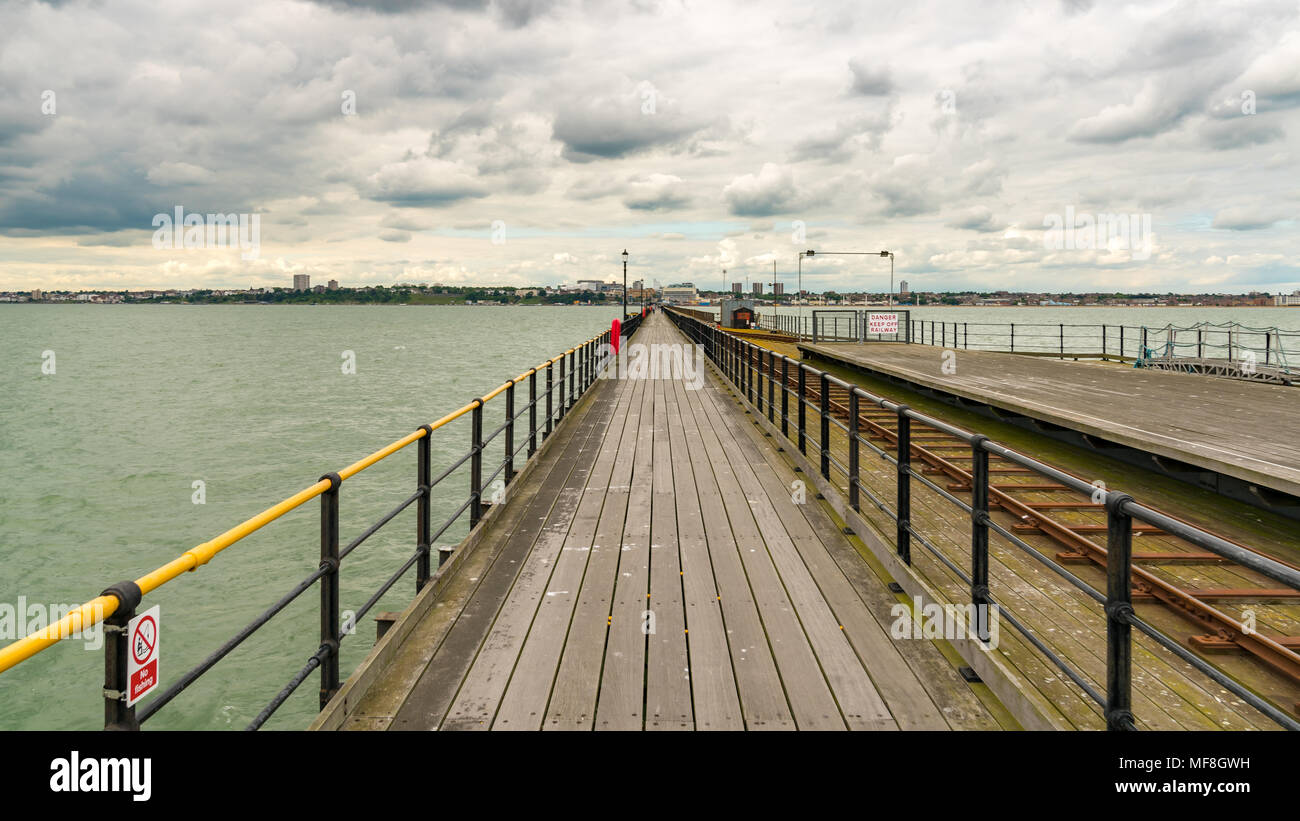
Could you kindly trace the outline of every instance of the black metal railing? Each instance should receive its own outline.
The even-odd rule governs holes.
[[[847,479],[849,506],[860,514],[862,495],[895,522],[894,546],[900,562],[911,565],[913,541],[922,546],[967,585],[971,604],[991,606],[1049,661],[1102,708],[1108,730],[1137,729],[1132,711],[1131,631],[1135,628],[1287,730],[1300,730],[1299,722],[1199,657],[1136,614],[1132,604],[1132,537],[1134,520],[1141,521],[1300,591],[1300,571],[1140,504],[1128,494],[1103,489],[1004,446],[981,434],[974,434],[874,394],[802,362],[771,352],[714,326],[669,309],[668,316],[689,339],[701,345],[718,370],[750,404],[766,378],[770,397],[780,390],[780,430],[806,455],[808,439],[815,438],[820,476],[829,482],[833,466]],[[989,517],[990,455],[996,456],[1073,490],[1104,502],[1108,537],[1106,552],[1107,590],[1099,591]],[[989,583],[989,530],[1050,569],[1102,606],[1107,628],[1105,693],[1101,692],[1000,603]],[[967,504],[911,467],[913,423],[959,438],[970,447],[972,463],[971,504]],[[943,554],[914,520],[910,492],[917,481],[971,516],[970,573]],[[859,477],[860,448],[864,446],[892,465],[898,478],[893,508],[863,484]],[[896,447],[892,453],[876,445],[858,429],[858,411],[863,401],[896,414]],[[850,401],[848,424],[832,417],[829,401],[830,385],[846,390]],[[832,455],[831,424],[845,434],[847,451],[847,466]],[[817,431],[808,429],[806,409],[811,407],[820,417]],[[1290,651],[1258,634],[1253,639],[1271,643],[1284,654]],[[816,403],[808,390],[811,381],[819,385]],[[789,406],[792,396],[798,412],[792,421]],[[780,359],[779,374],[773,359]]]

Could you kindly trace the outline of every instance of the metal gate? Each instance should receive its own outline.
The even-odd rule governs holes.
[[[910,342],[910,311],[870,309],[822,309],[812,311],[811,335],[813,343],[824,342]]]

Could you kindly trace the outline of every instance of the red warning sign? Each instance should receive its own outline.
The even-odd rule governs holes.
[[[128,622],[128,648],[127,671],[128,675],[127,706],[133,705],[142,697],[156,687],[159,681],[158,670],[159,665],[160,607],[156,605]]]

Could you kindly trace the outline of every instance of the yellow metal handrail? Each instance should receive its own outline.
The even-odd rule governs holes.
[[[219,552],[330,489],[330,479],[321,480],[223,533],[214,539],[196,546],[135,581],[143,596],[186,572],[192,572],[209,561]],[[114,595],[100,595],[70,612],[58,621],[0,649],[0,674],[61,640],[104,620],[116,611],[120,601]],[[340,480],[346,480],[487,402],[507,389],[599,338],[597,335],[574,347],[503,383],[492,391],[431,423],[427,430],[421,428],[339,471]]]

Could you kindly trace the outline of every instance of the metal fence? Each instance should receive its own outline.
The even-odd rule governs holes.
[[[1184,327],[1169,325],[1163,327],[1101,324],[1039,323],[991,323],[947,322],[940,320],[912,320],[911,325],[911,342],[954,348],[975,349],[1016,353],[1055,355],[1059,358],[1103,358],[1131,361],[1165,358],[1199,359],[1238,362],[1245,358],[1263,366],[1295,370],[1289,363],[1300,361],[1300,332],[1271,328],[1256,328],[1234,323],[1213,324],[1206,322]]]
[[[1182,646],[1178,641],[1136,615],[1132,602],[1134,521],[1146,523],[1300,591],[1300,571],[1152,509],[1123,492],[1102,489],[1002,445],[869,392],[825,372],[670,310],[669,317],[691,340],[703,346],[708,357],[760,417],[764,414],[805,455],[811,439],[822,478],[830,481],[832,466],[847,479],[849,507],[860,513],[863,496],[895,522],[895,549],[900,560],[910,566],[913,541],[922,546],[968,585],[972,606],[997,606],[1002,616],[1037,650],[1103,709],[1108,730],[1136,730],[1132,708],[1132,629],[1136,629],[1286,729],[1300,730],[1299,722]],[[1107,518],[1106,591],[1099,591],[989,517],[989,456],[993,454],[1081,494],[1101,498]],[[1102,606],[1107,629],[1105,693],[1100,692],[997,601],[989,576],[989,531],[1036,559]],[[911,467],[913,424],[932,429],[964,441],[970,447],[972,503],[967,504]],[[911,491],[917,481],[970,515],[970,572],[956,565],[935,546],[913,518]],[[898,478],[893,508],[862,485],[860,474],[860,450],[864,446],[892,466]],[[859,408],[867,402],[897,415],[896,449],[892,453],[878,447],[859,431]],[[848,391],[848,424],[831,416],[830,385]],[[831,424],[845,433],[847,453],[834,454],[831,443]],[[1295,654],[1270,638],[1251,636],[1284,658]],[[819,417],[816,429],[808,427],[809,409]]]
[[[339,471],[325,474],[314,484],[135,581],[120,581],[50,626],[0,649],[0,673],[103,619],[105,629],[104,729],[136,730],[301,595],[318,586],[320,598],[320,643],[302,667],[245,729],[258,730],[314,671],[320,670],[319,704],[322,710],[340,687],[340,644],[348,633],[342,624],[339,591],[343,561],[366,540],[410,505],[417,505],[416,549],[351,618],[354,625],[414,566],[417,593],[434,578],[430,547],[460,519],[467,516],[472,531],[491,505],[483,500],[484,490],[500,477],[504,485],[516,478],[516,465],[531,458],[581,397],[594,385],[606,360],[611,331],[606,331],[498,386],[494,390]],[[127,704],[127,626],[145,595],[185,572],[197,569],[226,548],[316,497],[320,497],[320,567],[160,694],[142,702],[139,711]],[[340,546],[339,503],[343,482],[412,444],[418,445],[414,491],[344,547]],[[469,451],[434,477],[429,442],[435,431],[468,414],[471,420]],[[469,493],[453,514],[435,527],[431,517],[432,492],[455,472],[469,466]],[[503,397],[503,422],[485,435],[484,407],[496,397]],[[484,464],[489,444],[501,440],[501,461],[494,466]],[[621,336],[632,336],[643,317],[631,314],[622,323]],[[454,549],[439,549],[438,566],[444,565]],[[527,388],[526,402],[517,395],[521,386]]]

